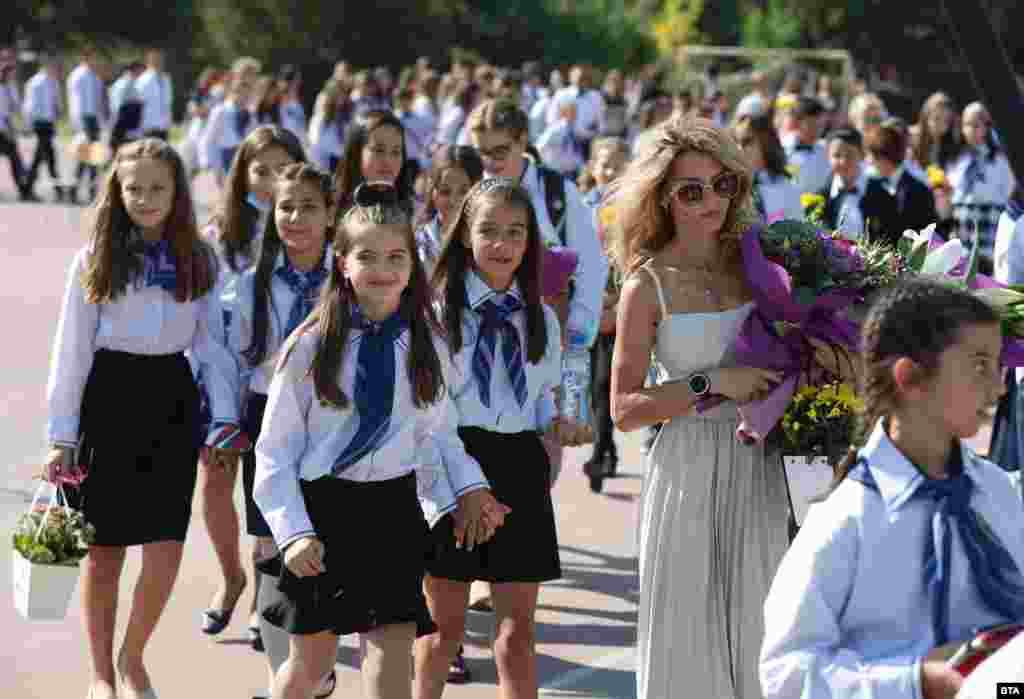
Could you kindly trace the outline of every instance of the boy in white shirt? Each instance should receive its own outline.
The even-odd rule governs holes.
[[[26,83],[23,110],[25,122],[30,125],[37,138],[36,148],[25,183],[25,188],[30,197],[34,197],[33,191],[40,165],[45,163],[47,165],[57,201],[62,201],[64,197],[64,189],[58,167],[53,142],[57,120],[63,108],[59,83],[60,65],[55,59],[48,58],[41,61],[41,69]]]
[[[89,47],[82,51],[81,62],[72,70],[67,79],[68,106],[71,123],[76,135],[74,140],[84,146],[99,141],[100,135],[99,121],[104,95],[103,85],[94,68],[95,52]],[[79,186],[87,176],[90,183],[88,202],[95,198],[97,188],[98,168],[86,159],[80,159],[77,167],[75,184],[69,189],[70,202],[77,203],[77,191]]]
[[[544,163],[552,169],[569,178],[575,179],[577,173],[584,163],[573,129],[577,114],[577,100],[572,94],[562,92],[555,99],[558,119],[547,127],[537,141],[536,146]]]

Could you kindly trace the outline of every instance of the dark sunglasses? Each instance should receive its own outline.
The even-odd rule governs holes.
[[[740,184],[740,178],[738,174],[730,172],[723,172],[713,178],[709,184],[692,180],[678,180],[668,185],[663,196],[662,205],[668,207],[673,199],[679,200],[680,204],[694,207],[703,201],[705,191],[710,190],[722,198],[731,199],[739,194]]]
[[[396,205],[399,200],[398,191],[394,185],[385,181],[375,181],[360,184],[356,189],[353,195],[354,205],[361,207]]]

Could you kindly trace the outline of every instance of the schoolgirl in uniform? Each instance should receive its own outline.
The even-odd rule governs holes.
[[[479,462],[498,500],[513,510],[508,520],[489,542],[470,550],[457,548],[452,536],[455,519],[443,518],[432,528],[432,549],[424,589],[439,631],[416,642],[416,699],[438,699],[463,638],[470,583],[477,579],[489,582],[497,623],[495,654],[503,697],[535,696],[538,689],[534,642],[534,616],[540,582],[560,578],[561,571],[550,488],[551,468],[540,434],[549,429],[565,444],[576,443],[578,426],[557,416],[554,391],[561,383],[560,327],[554,312],[540,301],[541,236],[528,193],[513,180],[494,178],[481,181],[469,192],[449,230],[435,274],[435,286],[443,301],[443,317],[460,382],[449,387],[458,408],[459,434],[469,454]]]
[[[247,70],[234,75],[230,91],[224,101],[213,108],[210,113],[199,144],[200,151],[217,175],[218,184],[222,184],[232,166],[236,152],[251,130],[258,126],[256,115],[252,110],[251,100],[256,80],[255,76]]]
[[[280,115],[280,125],[291,132],[302,142],[306,138],[307,126],[306,113],[301,101],[302,76],[296,67],[292,65],[287,65],[281,68],[278,78],[278,84],[280,95],[278,110]]]
[[[268,220],[257,264],[236,276],[219,295],[211,333],[215,341],[222,338],[233,361],[222,373],[231,378],[231,391],[224,395],[231,400],[227,405],[212,405],[212,412],[240,426],[251,443],[258,439],[277,353],[284,341],[310,313],[330,270],[331,252],[328,243],[334,220],[334,197],[330,177],[309,164],[297,163],[286,166],[276,181],[273,214]],[[262,574],[253,610],[267,606],[277,597],[276,582],[280,574],[280,558],[273,543],[272,533],[252,497],[256,466],[255,454],[251,450],[243,454],[242,467],[247,533],[256,538],[254,556],[256,568]],[[258,627],[273,677],[288,655],[288,634],[260,618]],[[329,695],[334,685],[333,672],[319,696]],[[245,395],[241,406],[237,399]]]
[[[478,464],[467,455],[455,431],[450,375],[431,305],[431,292],[416,256],[411,221],[390,187],[387,198],[368,186],[361,188],[337,229],[328,282],[318,306],[288,342],[271,384],[256,456],[255,500],[283,554],[279,601],[263,610],[267,620],[292,634],[291,656],[276,675],[273,699],[307,699],[335,662],[338,635],[360,632],[367,646],[363,661],[364,693],[374,699],[411,697],[409,657],[415,632],[433,629],[421,590],[428,528],[418,499],[415,469],[424,425],[430,425],[429,439],[446,470],[441,482],[452,497],[441,511],[457,508],[461,543],[469,548],[490,536],[508,511],[491,497]],[[375,521],[381,521],[373,536],[353,535]]]
[[[215,260],[197,234],[185,169],[178,155],[165,141],[146,139],[123,146],[115,158],[96,208],[90,243],[76,255],[71,266],[53,353],[47,392],[49,454],[47,476],[52,482],[78,463],[88,468],[88,479],[68,498],[96,528],[96,540],[83,564],[82,601],[93,675],[89,698],[106,699],[117,695],[114,670],[116,665],[121,697],[155,697],[142,655],[174,587],[190,518],[198,452],[199,395],[184,351],[191,346],[204,367],[217,349],[207,332],[208,299],[215,280]],[[142,567],[125,636],[115,663],[113,652],[117,598],[127,546],[142,545]],[[210,371],[211,389],[223,388],[216,371]]]
[[[416,230],[416,240],[419,257],[428,275],[432,275],[441,250],[445,225],[459,208],[467,192],[483,177],[483,163],[475,149],[464,146],[445,146],[438,151],[434,158],[432,167],[427,177],[426,194],[426,205],[419,215]]]
[[[259,257],[277,176],[288,166],[305,160],[301,146],[290,132],[280,127],[264,126],[256,129],[244,140],[233,161],[218,210],[204,233],[217,252],[222,286],[230,285],[233,278],[249,269]],[[204,633],[214,635],[224,630],[230,622],[233,611],[246,585],[246,576],[240,559],[238,518],[233,497],[238,462],[232,462],[227,465],[211,464],[202,470],[201,486],[204,519],[221,566],[223,581],[209,608],[203,612],[201,627]],[[259,576],[254,573],[257,584],[250,611],[249,634],[255,649],[259,650],[262,643],[256,612]],[[205,383],[202,374],[196,374],[202,392]],[[248,375],[247,371],[238,389],[244,391]],[[237,402],[245,393],[234,392],[231,398]],[[207,391],[203,393],[206,403],[213,404]],[[260,550],[255,550],[253,555],[260,558]]]
[[[391,111],[370,110],[366,112],[357,112],[346,134],[344,152],[335,172],[339,215],[343,214],[351,204],[354,192],[359,185],[365,182],[386,183],[396,187],[400,201],[407,204],[410,214],[414,198],[412,181],[408,177],[406,162],[405,130],[399,118]]]
[[[779,567],[764,606],[765,633],[760,662],[760,680],[766,699],[851,697],[952,699],[963,680],[945,661],[951,648],[974,635],[972,629],[1024,619],[1024,513],[1008,473],[978,456],[960,440],[972,437],[987,418],[987,411],[1004,390],[1000,362],[1002,340],[998,313],[978,298],[947,285],[915,280],[887,292],[870,312],[862,332],[864,427],[871,431],[865,445],[841,463],[830,495],[812,508]]]
[[[309,138],[311,146],[311,158],[323,169],[332,173],[336,171],[342,155],[345,138],[345,134],[352,117],[352,105],[350,99],[350,88],[345,84],[336,81],[324,90],[320,108],[315,113],[309,128]]]
[[[986,107],[977,101],[964,108],[962,124],[964,146],[960,155],[953,162],[946,173],[953,190],[952,212],[955,223],[954,234],[967,241],[971,240],[977,229],[980,239],[983,273],[992,273],[995,237],[999,219],[1017,184],[1007,158],[998,146],[992,133],[992,119]]]

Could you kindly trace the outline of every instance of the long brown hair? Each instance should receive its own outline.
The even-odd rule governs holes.
[[[526,190],[511,180],[500,178],[483,179],[471,189],[445,233],[443,247],[438,259],[432,283],[444,302],[443,320],[452,355],[457,354],[463,347],[462,320],[467,304],[465,286],[466,276],[473,266],[472,251],[463,243],[481,206],[484,201],[497,201],[523,209],[528,215],[528,236],[526,252],[514,276],[525,302],[526,326],[526,358],[532,364],[538,364],[545,354],[548,340],[547,330],[541,298],[541,276],[542,250],[541,234],[530,198]]]
[[[860,419],[859,437],[862,441],[874,428],[877,422],[898,407],[898,389],[893,376],[893,366],[902,356],[911,359],[920,368],[916,381],[928,381],[939,371],[940,355],[959,340],[964,326],[996,324],[1000,321],[995,310],[976,296],[946,284],[922,280],[912,280],[901,284],[883,294],[872,307],[862,327],[860,360],[861,364],[859,393],[866,407]],[[852,445],[847,455],[838,466],[828,493],[836,489],[846,477],[857,460],[857,449]]]
[[[719,162],[723,167],[739,176],[740,186],[738,193],[730,202],[722,229],[722,239],[725,255],[738,256],[740,238],[745,230],[759,219],[752,199],[752,172],[744,155],[730,134],[707,119],[684,116],[676,116],[657,127],[651,140],[612,187],[608,199],[615,198],[618,224],[613,228],[609,248],[617,267],[627,275],[671,242],[677,234],[670,211],[661,204],[664,186],[673,163],[678,156],[690,152],[701,153]]]
[[[272,147],[279,147],[285,150],[295,162],[306,162],[303,146],[291,132],[279,126],[267,125],[256,128],[249,134],[238,148],[227,176],[219,208],[209,223],[217,229],[218,242],[224,247],[227,263],[233,272],[238,272],[238,256],[250,254],[258,212],[253,206],[246,201],[248,194],[248,171],[251,160],[265,150]]]
[[[276,226],[276,219],[273,212],[277,202],[277,195],[275,194],[271,214],[268,218],[259,257],[255,267],[254,280],[253,315],[251,345],[242,352],[251,366],[260,365],[267,358],[270,321],[269,312],[273,302],[271,290],[274,269],[279,254],[284,247]],[[277,186],[291,182],[305,182],[310,184],[323,195],[325,207],[330,211],[334,204],[334,192],[330,175],[307,163],[296,163],[286,167],[279,177]],[[332,238],[333,225],[329,218],[328,228],[325,234],[325,243]]]
[[[123,163],[149,159],[166,163],[172,170],[175,190],[171,210],[165,222],[163,237],[171,243],[177,269],[177,285],[174,295],[176,301],[184,302],[200,298],[208,292],[214,284],[216,273],[212,252],[199,238],[188,180],[183,163],[175,150],[163,140],[147,138],[122,146],[117,152],[96,205],[90,234],[91,244],[81,281],[88,303],[108,303],[117,299],[142,271],[142,262],[130,246],[133,224],[124,204],[118,167]]]
[[[387,126],[395,128],[402,138],[402,167],[394,185],[398,190],[399,200],[410,203],[414,199],[408,173],[408,153],[405,141],[405,129],[399,118],[393,112],[387,111],[371,110],[354,118],[347,129],[343,154],[338,163],[335,178],[338,211],[340,216],[351,204],[355,190],[364,180],[362,172],[362,152],[371,134],[379,128]]]
[[[319,303],[292,337],[293,341],[303,333],[314,330],[318,333],[318,341],[309,372],[313,380],[317,399],[337,409],[344,409],[350,404],[338,381],[352,327],[352,306],[358,302],[352,287],[339,270],[337,262],[349,252],[351,231],[357,226],[396,226],[401,228],[412,267],[409,282],[401,297],[399,311],[409,327],[410,341],[407,356],[408,377],[414,405],[421,408],[438,401],[443,394],[444,384],[440,361],[433,341],[441,329],[433,309],[431,290],[423,267],[416,252],[414,233],[408,211],[399,203],[394,205],[354,206],[346,212],[337,228],[334,241],[334,255],[329,278],[322,291]],[[285,364],[294,345],[290,344],[284,352],[279,369]]]
[[[466,175],[472,185],[477,183],[483,178],[484,170],[483,162],[475,149],[469,146],[447,145],[437,152],[433,159],[431,168],[427,174],[425,202],[416,219],[414,227],[418,228],[431,222],[437,213],[433,200],[434,191],[439,186],[444,175],[450,169],[461,169]]]
[[[962,139],[955,104],[950,96],[943,92],[935,92],[925,101],[921,109],[917,124],[917,134],[913,146],[913,158],[922,166],[937,165],[944,168],[959,154]],[[940,137],[932,133],[929,124],[932,113],[941,108],[946,108],[952,113],[950,129]],[[937,152],[937,162],[932,162],[933,152]]]

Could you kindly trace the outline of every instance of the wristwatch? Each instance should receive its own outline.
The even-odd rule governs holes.
[[[710,393],[711,385],[710,379],[706,373],[697,372],[690,375],[687,380],[689,388],[692,394],[697,397],[702,397]]]

